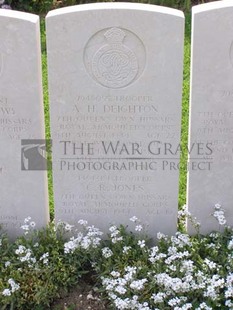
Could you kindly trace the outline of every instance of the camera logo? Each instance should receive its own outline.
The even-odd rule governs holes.
[[[52,144],[51,140],[33,139],[29,139],[25,140],[21,140],[21,170],[26,171],[40,171],[47,170],[51,169],[52,164],[51,162],[51,158],[49,150],[51,150],[51,146]]]

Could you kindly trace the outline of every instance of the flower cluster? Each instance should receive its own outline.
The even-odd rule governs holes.
[[[117,309],[155,309],[159,310],[166,309],[174,309],[178,310],[185,309],[214,309],[213,304],[226,306],[226,309],[232,309],[233,287],[233,272],[224,277],[224,267],[210,256],[211,250],[208,257],[203,257],[198,253],[199,249],[195,248],[196,240],[185,234],[177,233],[175,237],[167,238],[167,247],[164,248],[163,237],[157,246],[149,247],[145,244],[144,253],[145,257],[147,252],[147,262],[141,259],[140,263],[136,258],[134,266],[128,266],[123,269],[118,267],[123,258],[123,253],[115,257],[113,252],[111,253],[114,270],[110,271],[108,276],[102,277],[102,284]],[[229,260],[229,266],[233,268],[233,262]],[[193,296],[196,296],[197,300],[193,305]],[[137,247],[141,248],[140,243]],[[194,260],[194,257],[199,260]]]
[[[11,296],[11,294],[18,290],[19,290],[20,286],[20,285],[16,283],[13,279],[9,279],[8,282],[8,283],[10,286],[10,288],[4,289],[2,293],[3,296]]]
[[[106,291],[109,298],[117,309],[164,310],[164,309],[183,310],[193,309],[198,310],[205,309],[209,310],[218,309],[233,309],[233,244],[232,229],[226,228],[226,235],[223,239],[221,232],[216,232],[201,238],[197,235],[192,237],[185,233],[178,232],[173,236],[169,237],[161,233],[157,234],[157,244],[153,246],[149,246],[145,239],[140,238],[135,242],[134,247],[126,246],[127,236],[122,240],[122,248],[111,246],[111,249],[105,249],[107,255],[102,256],[107,260],[111,255],[111,265],[101,261],[101,266],[107,266],[110,270],[102,270],[103,275],[101,278],[102,284]],[[221,207],[217,205],[218,214],[214,213],[214,217],[218,216],[220,221],[223,223],[224,213]],[[185,207],[180,213],[180,216],[191,216]],[[130,266],[126,265],[128,261],[124,260],[126,252],[130,257]],[[134,216],[131,220],[135,223],[139,220]],[[224,266],[221,261],[225,261]]]
[[[11,9],[11,6],[7,3],[5,2],[8,2],[4,0],[0,0],[0,8],[3,9]]]
[[[43,309],[47,309],[50,302],[56,296],[59,288],[66,285],[66,289],[76,284],[81,275],[94,272],[99,281],[100,291],[104,291],[113,307],[120,310],[126,309],[133,310],[219,310],[233,310],[233,230],[226,225],[224,230],[213,232],[206,236],[190,236],[186,233],[178,232],[173,236],[168,236],[158,232],[153,241],[147,239],[143,232],[144,228],[137,216],[130,219],[133,224],[133,233],[129,231],[128,227],[112,225],[109,229],[109,239],[104,239],[101,231],[84,220],[79,221],[80,230],[67,223],[60,222],[56,225],[51,223],[49,227],[41,231],[34,230],[35,224],[29,216],[22,227],[26,235],[18,238],[14,244],[7,243],[5,236],[0,235],[0,273],[0,308],[6,309],[16,302],[20,305],[19,310],[33,309],[38,305]],[[225,219],[224,210],[220,205],[216,205],[213,216],[225,226]],[[190,215],[186,209],[180,213],[182,217]]]
[[[84,232],[78,232],[76,237],[72,236],[68,242],[65,242],[64,247],[64,252],[65,254],[72,253],[77,249],[82,249],[87,250],[91,248],[97,248],[100,244],[101,240],[100,235],[101,237],[103,233],[97,228],[93,226],[88,226],[88,225],[87,221],[81,220],[78,222],[83,228]]]
[[[24,234],[27,235],[30,231],[31,230],[35,228],[36,227],[36,223],[33,221],[31,221],[31,217],[30,216],[28,217],[24,220],[24,225],[20,226],[22,227],[20,228],[24,230]]]
[[[33,255],[33,253],[31,249],[26,247],[22,245],[18,245],[20,246],[15,250],[15,254],[19,257],[17,258],[22,262],[27,262],[29,267],[36,263],[36,259]]]
[[[220,204],[215,204],[215,210],[213,214],[213,215],[217,220],[220,226],[221,225],[225,225],[226,223],[226,219],[224,214],[224,210]]]
[[[102,253],[103,257],[107,259],[108,258],[110,258],[113,254],[113,253],[110,248],[106,247],[105,247],[103,248],[102,249]]]
[[[123,238],[120,234],[120,230],[114,225],[109,228],[110,234],[111,239],[112,243],[116,243],[123,240]]]
[[[105,288],[108,293],[110,298],[114,301],[115,306],[119,309],[148,309],[148,303],[144,302],[143,304],[140,303],[138,296],[134,295],[131,299],[127,297],[125,298],[122,296],[126,295],[129,290],[131,290],[137,293],[143,290],[146,284],[147,279],[137,279],[137,268],[135,267],[127,266],[122,273],[116,271],[112,271],[110,274],[111,277],[102,277],[102,284]]]

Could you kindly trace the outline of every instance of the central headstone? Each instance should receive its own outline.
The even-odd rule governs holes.
[[[177,150],[180,140],[184,16],[182,12],[175,10],[150,5],[136,4],[102,3],[65,8],[50,12],[47,17],[47,35],[49,82],[51,113],[51,127],[53,143],[53,162],[55,209],[56,220],[62,220],[74,224],[80,219],[86,219],[92,224],[106,231],[110,224],[127,224],[132,215],[140,218],[147,227],[150,236],[159,231],[169,234],[175,233],[176,229],[178,199],[179,157]]]

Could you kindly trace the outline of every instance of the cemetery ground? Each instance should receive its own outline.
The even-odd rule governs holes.
[[[171,238],[157,233],[158,244],[152,247],[143,232],[144,227],[140,220],[134,217],[129,220],[129,230],[134,233],[128,233],[124,227],[110,226],[109,231],[109,238],[106,242],[101,240],[101,233],[98,229],[88,225],[84,220],[80,220],[80,230],[78,234],[74,232],[74,238],[69,239],[68,235],[72,233],[73,229],[69,224],[61,223],[55,227],[53,223],[45,230],[30,232],[36,225],[32,218],[26,218],[23,228],[25,234],[14,243],[10,243],[4,235],[0,236],[0,293],[0,309],[40,310],[55,309],[59,310],[118,309],[164,310],[171,309],[177,310],[194,309],[198,310],[205,309],[233,309],[233,278],[232,274],[233,262],[233,241],[232,230],[227,228],[223,211],[220,205],[213,206],[213,215],[219,223],[219,232],[213,233],[205,237],[198,234],[192,238],[184,233],[184,221],[189,215],[186,209],[180,208],[185,204],[186,190],[186,178],[185,163],[188,155],[182,152],[181,157],[179,206],[179,233]],[[182,121],[182,145],[186,147],[188,136],[189,73],[190,61],[190,16],[186,16],[186,25]],[[46,55],[44,21],[42,20],[42,37],[44,92],[46,123],[46,137],[50,140]],[[51,171],[49,171],[50,210],[52,219],[54,215]]]

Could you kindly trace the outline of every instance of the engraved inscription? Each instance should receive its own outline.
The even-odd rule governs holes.
[[[134,82],[141,74],[145,65],[145,49],[140,39],[133,33],[125,29],[124,29],[114,27],[109,29],[105,29],[95,34],[88,42],[84,51],[84,62],[87,70],[94,80],[103,86],[116,89],[127,86]]]
[[[23,224],[23,220],[20,220],[17,215],[2,215],[1,213],[0,218],[0,224],[3,229],[19,229]],[[0,209],[2,208],[0,205]]]
[[[20,140],[27,131],[29,131],[32,121],[30,118],[25,118],[19,117],[17,116],[17,112],[14,106],[7,101],[9,100],[5,97],[0,97],[0,138],[4,138],[5,137],[10,138],[10,140]]]
[[[197,137],[202,136],[202,141],[206,140],[207,141],[211,141],[212,149],[213,147],[213,152],[212,156],[216,164],[217,162],[222,163],[229,163],[233,161],[233,143],[232,139],[229,139],[229,135],[232,135],[233,131],[232,121],[233,119],[233,111],[220,110],[218,111],[197,111],[197,117],[199,120],[199,125],[196,129],[195,133]]]
[[[109,192],[108,184],[101,183],[101,187],[105,189],[103,193],[100,187],[90,190],[89,189],[89,193],[82,194],[72,193],[65,193],[61,195],[61,199],[62,203],[61,207],[58,212],[63,216],[68,215],[77,216],[77,209],[80,216],[84,216],[90,214],[100,215],[101,214],[109,215],[113,216],[117,214],[124,214],[128,216],[133,216],[138,208],[143,208],[146,214],[151,215],[153,214],[162,215],[174,214],[174,211],[169,208],[170,196],[165,194],[163,195],[140,193],[134,192],[130,194],[120,191],[119,193],[117,189],[115,193],[110,190]],[[136,187],[140,188],[143,185],[137,184]]]
[[[93,139],[93,141],[120,139],[124,138],[128,139],[137,138],[141,131],[145,131],[145,136],[149,139],[174,139],[177,135],[177,127],[175,123],[175,117],[174,113],[163,113],[159,108],[155,98],[148,95],[130,96],[121,94],[112,96],[96,95],[91,94],[89,95],[78,94],[75,102],[72,108],[72,112],[60,114],[57,118],[57,129],[54,138],[62,140],[79,139],[83,141]]]

